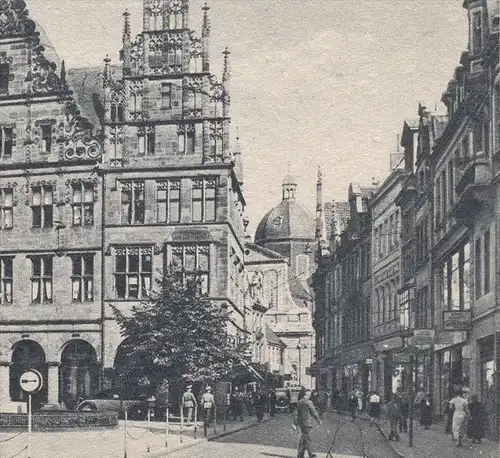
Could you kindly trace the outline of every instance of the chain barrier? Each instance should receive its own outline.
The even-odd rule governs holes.
[[[8,438],[0,440],[0,443],[4,443],[14,439],[24,433],[23,431],[20,432]]]
[[[146,435],[148,432],[148,430],[146,429],[143,434],[138,436],[139,437],[134,437],[128,430],[127,432],[127,436],[131,438],[133,440],[137,440],[141,439],[146,436]]]
[[[25,446],[25,447],[13,455],[7,458],[14,458],[18,456],[23,452],[28,449],[28,446]]]

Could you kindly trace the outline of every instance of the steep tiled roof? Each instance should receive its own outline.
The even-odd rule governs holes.
[[[88,119],[94,126],[98,130],[102,125],[104,113],[103,67],[89,67],[83,68],[72,69],[67,72],[67,78],[68,84],[79,107],[82,115]],[[112,79],[116,81],[121,78],[121,69],[117,66],[110,66]]]
[[[255,244],[250,242],[245,242],[245,263],[256,263],[269,261],[280,262],[286,262],[285,258],[280,254],[273,251],[269,249]]]
[[[265,337],[267,342],[273,344],[286,346],[279,338],[270,327],[266,324],[265,329]]]

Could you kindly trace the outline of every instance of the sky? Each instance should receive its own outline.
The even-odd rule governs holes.
[[[404,118],[416,118],[419,101],[424,101],[429,108],[440,107],[441,95],[459,62],[460,53],[467,48],[467,17],[461,0],[210,0],[211,27],[211,71],[222,76],[222,52],[227,45],[231,53],[231,89],[232,139],[238,134],[243,151],[244,171],[244,191],[252,233],[263,215],[281,200],[281,180],[288,171],[298,179],[297,199],[314,215],[317,168],[322,167],[324,200],[346,200],[350,182],[371,183],[373,177],[381,181],[388,175],[390,154],[396,152],[397,136],[401,131]],[[117,63],[123,25],[122,14],[126,7],[131,14],[132,34],[140,33],[142,25],[142,0],[27,0],[29,12],[41,24],[67,68],[101,65],[106,53]],[[190,0],[190,27],[200,32],[203,0]]]

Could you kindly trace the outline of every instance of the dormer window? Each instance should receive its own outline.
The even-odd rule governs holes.
[[[472,13],[471,20],[471,42],[472,48],[471,50],[473,55],[477,55],[481,53],[482,49],[483,41],[482,32],[483,34],[482,25],[482,10],[477,10]]]

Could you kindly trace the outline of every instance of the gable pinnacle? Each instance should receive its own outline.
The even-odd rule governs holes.
[[[130,14],[128,11],[128,9],[127,8],[123,14],[124,20],[124,28],[123,35],[125,41],[125,37],[130,37],[131,32],[130,19]]]
[[[208,14],[208,12],[210,9],[207,2],[206,1],[204,5],[201,9],[203,10],[203,20],[202,33],[202,37],[208,37],[210,34],[210,20]]]
[[[227,46],[223,52],[224,58],[224,70],[223,72],[225,76],[228,76],[229,74],[229,55],[231,54]]]

